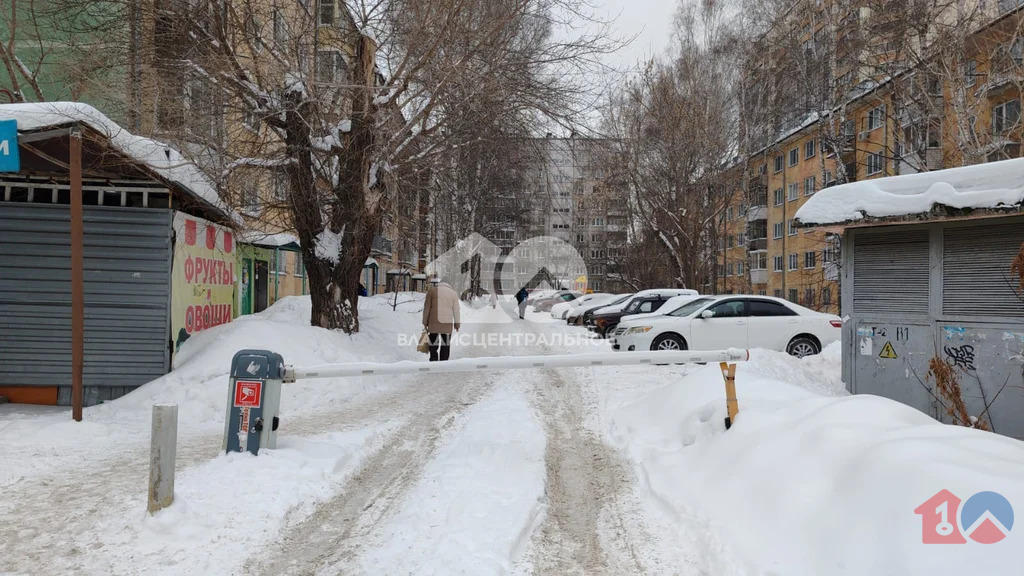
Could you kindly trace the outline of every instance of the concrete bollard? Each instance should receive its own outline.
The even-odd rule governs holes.
[[[149,479],[148,502],[148,512],[152,514],[171,505],[174,497],[174,485],[177,423],[177,404],[159,404],[153,406],[151,436],[150,470]]]

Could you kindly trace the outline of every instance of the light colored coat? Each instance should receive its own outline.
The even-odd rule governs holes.
[[[460,304],[458,295],[448,283],[441,283],[430,288],[426,295],[422,317],[422,322],[427,332],[449,334],[460,328]]]

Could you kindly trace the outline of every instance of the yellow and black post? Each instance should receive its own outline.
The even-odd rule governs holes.
[[[729,364],[721,361],[720,366],[725,383],[727,410],[727,416],[725,420],[725,429],[730,428],[738,412],[738,403],[735,385],[736,364]]]

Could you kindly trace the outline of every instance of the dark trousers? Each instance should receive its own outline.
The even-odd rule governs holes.
[[[429,333],[428,337],[429,341],[429,361],[448,361],[450,353],[450,340],[451,334],[439,333]]]

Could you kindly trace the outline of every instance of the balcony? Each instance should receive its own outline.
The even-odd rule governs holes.
[[[763,238],[752,238],[748,239],[748,251],[754,251],[767,250],[767,238],[765,237]]]
[[[767,220],[767,206],[763,204],[761,205],[752,206],[748,209],[747,218],[748,223],[750,223],[761,220]]]
[[[760,284],[768,284],[769,274],[767,269],[757,269],[755,270],[750,270],[751,283],[755,285]]]

